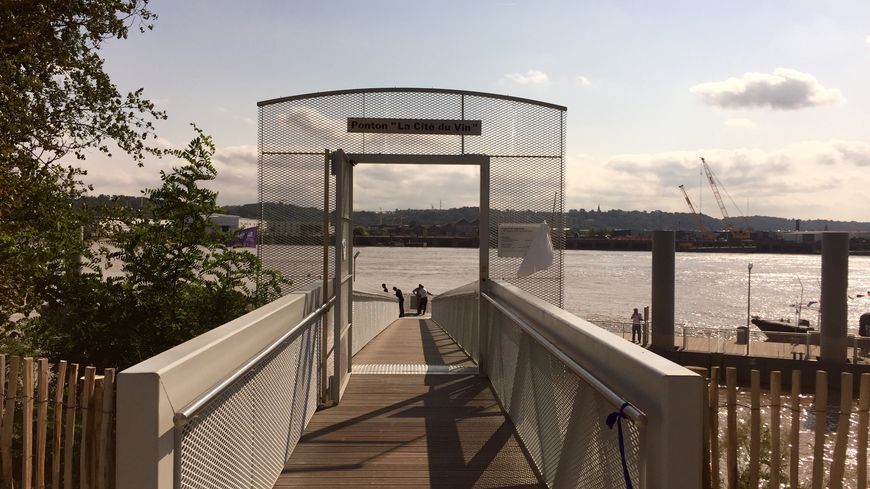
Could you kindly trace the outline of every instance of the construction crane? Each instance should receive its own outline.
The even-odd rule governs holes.
[[[689,208],[692,213],[702,241],[716,241],[716,233],[709,231],[702,223],[701,215],[696,210],[683,185],[679,185],[678,187],[682,192],[686,202]]]
[[[725,221],[730,230],[733,226],[730,221],[730,217],[725,206],[714,177],[712,171],[706,162],[704,157],[700,157],[702,164],[717,203]]]
[[[728,213],[712,171],[704,157],[700,157],[701,162],[711,188],[714,194],[715,199],[722,214],[727,228],[730,232],[733,238],[738,239],[749,239],[749,232],[745,230],[737,230],[734,225]]]
[[[679,185],[678,189],[679,188],[682,192],[690,210],[695,218],[697,227],[701,231],[706,231],[706,229],[702,224],[700,215],[697,212],[689,197],[689,196],[684,187],[684,185]]]

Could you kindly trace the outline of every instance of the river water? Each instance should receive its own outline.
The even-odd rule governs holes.
[[[803,304],[820,299],[821,256],[817,255],[698,253],[677,253],[675,268],[675,317],[677,325],[732,328],[746,323],[747,304],[748,264],[752,264],[750,314],[770,318],[793,318],[803,289]],[[633,308],[650,304],[651,276],[651,252],[635,252],[566,250],[565,255],[565,309],[592,322],[627,321]],[[477,279],[478,250],[464,248],[356,247],[361,253],[357,260],[357,281],[354,287],[359,290],[378,291],[382,282],[409,292],[420,282],[436,295]],[[850,332],[856,332],[860,314],[870,311],[870,256],[854,256],[849,259],[848,314]],[[802,315],[817,328],[818,304],[803,308]]]

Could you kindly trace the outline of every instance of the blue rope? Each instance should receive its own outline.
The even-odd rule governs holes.
[[[622,404],[619,410],[608,415],[606,419],[606,423],[609,429],[612,429],[614,424],[617,424],[619,449],[620,453],[624,477],[627,489],[633,489],[633,485],[631,479],[627,466],[625,453],[623,433],[621,419],[627,417],[624,413],[625,408],[632,405],[630,403],[626,402]]]

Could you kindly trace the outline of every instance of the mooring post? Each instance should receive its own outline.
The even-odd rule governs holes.
[[[652,285],[651,289],[652,301],[652,349],[662,351],[673,351],[675,346],[674,329],[675,237],[674,231],[654,231],[652,243]]]
[[[820,360],[825,363],[834,364],[844,364],[847,357],[847,296],[848,274],[849,232],[824,232],[822,243],[821,297],[820,302],[821,313],[820,326]]]

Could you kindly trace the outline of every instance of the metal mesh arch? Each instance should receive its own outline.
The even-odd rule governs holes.
[[[292,291],[322,280],[325,266],[327,277],[333,274],[324,240],[331,245],[334,237],[334,178],[325,173],[325,152],[341,149],[348,153],[377,154],[448,155],[479,154],[490,156],[489,275],[512,283],[536,296],[561,307],[563,302],[564,194],[565,107],[521,98],[470,91],[416,88],[371,88],[307,94],[259,102],[259,200],[261,208],[258,254],[266,267],[280,271],[293,281]],[[552,238],[556,253],[554,267],[525,278],[515,276],[522,258],[498,257],[497,231],[499,223],[536,223],[545,218],[552,224]],[[481,136],[348,133],[347,117],[365,117],[482,120]]]

